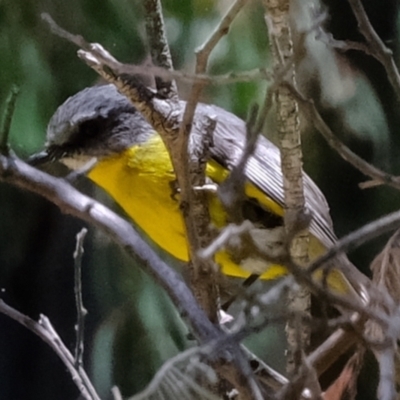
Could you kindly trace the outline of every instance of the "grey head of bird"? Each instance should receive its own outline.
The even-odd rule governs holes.
[[[50,161],[60,160],[72,169],[77,169],[94,157],[99,158],[118,153],[135,144],[144,142],[154,131],[151,126],[129,101],[126,97],[119,93],[113,84],[87,88],[67,99],[56,111],[50,120],[47,129],[45,150],[35,155],[28,161],[34,165]]]

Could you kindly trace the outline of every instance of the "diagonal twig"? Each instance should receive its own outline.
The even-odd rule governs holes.
[[[38,322],[23,314],[6,304],[3,300],[0,299],[0,312],[6,315],[19,323],[31,331],[51,347],[67,368],[71,375],[73,380],[83,397],[87,400],[100,400],[100,399],[86,373],[81,366],[76,366],[76,361],[57,333],[47,317],[41,315]]]
[[[387,185],[400,190],[400,178],[387,173],[381,170],[364,160],[352,151],[342,142],[341,142],[326,123],[316,108],[313,101],[304,97],[291,83],[287,82],[282,84],[289,89],[294,97],[297,99],[304,112],[308,115],[310,120],[314,126],[323,136],[329,145],[340,154],[341,157],[365,175],[380,183]]]
[[[349,3],[357,20],[359,29],[366,40],[373,56],[379,60],[385,69],[389,80],[397,96],[397,98],[400,102],[400,75],[393,58],[393,54],[391,50],[387,48],[376,32],[371,24],[363,6],[361,0],[348,0]]]

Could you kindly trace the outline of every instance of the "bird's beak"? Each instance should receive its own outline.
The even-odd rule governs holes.
[[[54,162],[54,157],[51,156],[47,150],[43,150],[43,151],[36,153],[32,155],[27,159],[27,163],[32,166],[39,166],[47,163]]]

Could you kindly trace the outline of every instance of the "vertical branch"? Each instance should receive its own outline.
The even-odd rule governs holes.
[[[87,233],[87,229],[83,228],[76,236],[76,248],[73,255],[74,259],[74,288],[75,298],[77,313],[76,336],[75,357],[75,362],[76,368],[81,368],[83,365],[84,337],[84,321],[87,311],[83,305],[82,294],[81,267],[82,263],[82,259],[84,251],[83,246],[83,242],[85,238]]]
[[[209,218],[207,210],[204,204],[206,204],[204,190],[194,193],[190,187],[187,191],[187,204],[194,207],[202,218],[188,220],[188,235],[191,246],[191,254],[193,262],[190,269],[190,277],[193,289],[195,289],[196,297],[200,299],[201,304],[207,302],[211,308],[210,311],[215,316],[211,319],[215,320],[217,310],[216,306],[217,304],[218,290],[215,285],[214,273],[209,261],[198,257],[198,251],[210,243],[209,224]],[[222,37],[229,32],[230,25],[244,5],[247,0],[236,0],[223,17],[218,25],[206,41],[196,52],[196,66],[195,70],[196,74],[204,74],[207,69],[208,60],[211,53]],[[189,139],[192,128],[193,119],[197,103],[204,87],[205,83],[200,81],[195,81],[193,85],[186,105],[182,123],[179,132],[179,146],[178,150],[180,159],[188,156],[188,147],[190,156],[192,152]],[[204,173],[200,175],[198,170],[192,160],[188,159],[188,164],[191,165],[190,170],[194,170],[194,174],[185,181],[191,185],[200,186],[204,184]],[[210,302],[210,296],[214,301],[214,307]]]
[[[11,124],[12,119],[14,112],[17,97],[19,92],[19,88],[14,85],[11,90],[6,102],[5,109],[1,126],[0,131],[0,153],[5,155],[9,155],[9,146],[8,141]]]
[[[198,261],[197,252],[208,239],[209,222],[206,193],[194,193],[192,187],[204,185],[205,160],[215,123],[205,118],[199,123],[200,127],[199,132],[193,133],[198,136],[203,133],[203,138],[193,140],[193,149],[189,145],[189,135],[191,131],[191,124],[184,117],[179,129],[175,131],[175,136],[167,138],[160,132],[169,151],[180,191],[180,206],[184,219],[190,255],[189,271],[191,287],[194,292],[196,298],[206,312],[211,321],[217,322],[217,293],[214,279],[207,279],[212,269],[208,262]],[[171,56],[165,33],[162,11],[160,0],[145,0],[144,5],[146,13],[146,27],[153,64],[171,70],[173,69]],[[164,95],[175,102],[179,101],[175,83],[156,77],[157,90],[159,94]],[[201,271],[200,276],[194,276],[193,271]],[[192,109],[191,122],[194,115],[194,106]]]
[[[161,4],[160,0],[144,0],[143,4],[145,9],[145,23],[147,35],[152,62],[155,66],[164,68],[167,70],[173,70],[173,65],[169,45],[166,36]],[[176,83],[172,80],[167,80],[157,76],[155,77],[158,94],[159,92],[169,98],[177,100],[178,98]]]
[[[204,182],[204,173],[205,163],[199,163],[206,153],[207,149],[202,145],[204,150],[199,159],[199,151],[191,147],[190,143],[196,144],[197,140],[189,141],[190,137],[196,106],[205,83],[197,80],[192,86],[179,131],[178,139],[173,150],[176,159],[180,160],[181,164],[189,166],[181,172],[182,180],[178,178],[181,191],[181,198],[189,243],[192,263],[190,265],[189,273],[192,287],[196,297],[205,309],[212,321],[216,321],[217,313],[217,300],[218,294],[213,273],[211,262],[198,257],[199,250],[209,244],[211,238],[209,231],[209,216],[207,205],[206,193],[202,191],[193,192],[192,186],[203,186]],[[202,74],[206,72],[209,56],[222,37],[228,33],[231,24],[247,0],[236,0],[207,40],[196,52],[196,74]],[[210,122],[204,120],[200,122],[204,126],[210,126]]]
[[[302,155],[298,111],[298,105],[288,89],[283,86],[279,86],[275,93],[275,99],[277,111],[277,125],[281,156],[281,166],[282,170],[285,204],[285,214],[284,218],[285,228],[288,240],[292,239],[290,245],[290,251],[293,261],[300,265],[305,265],[308,261],[308,233],[304,231],[298,232],[297,226],[304,217],[304,208],[305,202],[302,177]],[[289,20],[289,0],[263,0],[267,13],[266,19],[269,26],[269,33],[273,51],[274,66],[276,70],[283,67],[286,61],[293,56],[293,45]],[[301,320],[294,318],[288,321],[287,330],[288,349],[287,358],[287,372],[295,372],[302,364],[302,351],[309,345],[310,331],[305,326],[301,326]],[[291,311],[298,312],[310,312],[310,296],[308,290],[302,287],[298,290],[290,292],[288,298],[288,306]],[[294,72],[291,72],[290,81],[295,84]]]

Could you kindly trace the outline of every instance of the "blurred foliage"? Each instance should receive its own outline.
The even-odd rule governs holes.
[[[113,0],[99,2],[92,0],[30,0],[4,0],[0,3],[1,105],[12,83],[20,84],[21,90],[11,132],[11,144],[17,155],[24,157],[41,148],[44,141],[47,122],[57,106],[69,96],[97,81],[97,76],[77,58],[74,46],[51,34],[39,15],[47,11],[64,29],[83,35],[87,40],[101,43],[123,62],[141,63],[147,56],[141,1]],[[132,394],[143,388],[165,360],[189,346],[186,329],[164,293],[108,239],[93,229],[85,245],[84,272],[84,302],[89,311],[87,320],[85,362],[103,399],[110,398],[109,388],[116,383],[125,395]],[[83,224],[69,216],[61,215],[57,208],[34,195],[0,183],[0,286],[3,298],[18,309],[37,319],[40,312],[48,316],[68,346],[73,347],[75,318],[72,261],[75,235]],[[307,56],[299,69],[299,84],[316,102],[336,133],[366,159],[375,161],[398,174],[400,167],[398,152],[400,145],[398,104],[381,67],[372,59],[358,53],[339,54],[321,47],[313,38],[307,45]],[[362,191],[356,185],[365,179],[332,152],[316,132],[304,122],[305,167],[327,196],[338,233],[342,235],[391,210],[398,208],[399,196],[392,189],[380,188]],[[62,365],[44,344],[16,324],[0,315],[0,399],[68,399],[77,397],[77,391]],[[193,0],[180,2],[164,0],[167,31],[176,68],[192,72],[194,64],[194,49],[202,43],[218,22],[230,1]],[[251,2],[234,23],[228,37],[222,39],[211,58],[210,72],[214,74],[243,71],[265,66],[270,60],[262,8],[257,2]],[[245,118],[249,105],[263,99],[267,83],[253,82],[206,88],[203,100],[217,104]],[[367,2],[373,22],[397,56],[397,2]],[[329,16],[324,25],[338,38],[360,39],[348,7],[342,7],[342,1],[324,0]],[[267,333],[258,334],[250,344],[265,359],[278,365],[282,358],[279,328],[275,326]],[[365,270],[382,240],[358,250],[355,259]],[[113,207],[110,199],[84,180],[77,185],[87,193],[94,194]],[[306,24],[311,15],[298,13],[294,16],[297,22]],[[274,118],[270,116],[265,133],[273,138]],[[187,93],[188,85],[179,84],[183,98]],[[51,173],[63,174],[62,169]]]

